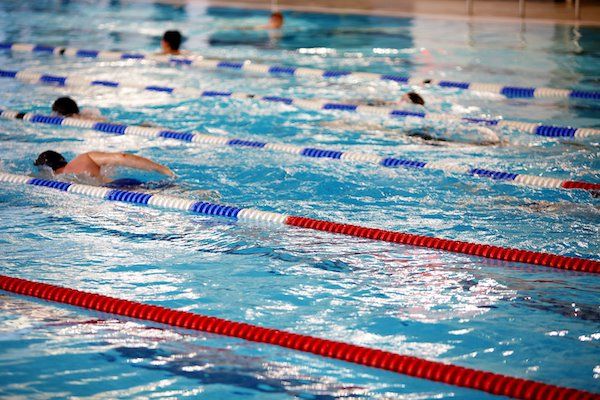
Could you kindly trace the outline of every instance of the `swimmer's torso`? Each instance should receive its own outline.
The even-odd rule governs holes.
[[[102,177],[100,165],[93,161],[91,157],[87,154],[82,154],[76,157],[66,165],[62,171],[62,173],[69,174],[85,174],[89,175],[93,177]]]

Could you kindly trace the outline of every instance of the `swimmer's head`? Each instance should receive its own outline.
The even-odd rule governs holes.
[[[68,163],[64,157],[61,154],[51,150],[49,150],[39,154],[33,165],[40,167],[48,167],[55,171],[66,166]]]
[[[52,111],[57,114],[61,116],[69,117],[73,115],[79,114],[80,110],[77,104],[74,100],[69,97],[59,97],[52,105]]]
[[[284,20],[283,14],[280,12],[273,12],[270,17],[269,22],[272,28],[276,29],[280,29],[283,26]]]
[[[180,32],[176,30],[165,31],[161,41],[161,46],[164,52],[167,53],[174,52],[178,52],[180,48],[182,40],[182,36]]]
[[[411,103],[419,105],[425,105],[424,99],[418,94],[414,92],[409,92],[403,95],[403,100],[404,100]]]

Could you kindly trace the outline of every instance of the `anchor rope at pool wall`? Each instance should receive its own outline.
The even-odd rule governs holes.
[[[396,119],[409,117],[444,122],[455,122],[493,126],[504,127],[522,132],[545,137],[581,138],[600,135],[600,129],[547,125],[537,122],[528,122],[512,120],[471,117],[462,117],[445,113],[427,113],[419,111],[404,109],[396,109],[385,107],[376,107],[336,102],[324,99],[297,99],[289,97],[275,96],[262,96],[250,93],[208,89],[185,88],[165,86],[158,84],[140,84],[126,83],[113,80],[104,80],[75,75],[58,75],[33,72],[26,70],[8,70],[0,69],[0,77],[17,79],[24,82],[35,84],[51,84],[76,87],[83,86],[98,86],[110,88],[132,88],[146,91],[182,94],[188,96],[195,96],[211,98],[240,99],[291,105],[310,110],[341,111],[364,115],[371,115]]]
[[[409,376],[518,399],[553,400],[598,400],[600,396],[589,392],[494,373],[390,352],[316,337],[239,322],[122,299],[8,276],[0,274],[0,289],[8,292],[87,309],[176,327],[278,346],[369,367],[390,371]]]
[[[600,100],[600,91],[573,90],[542,87],[538,88],[532,87],[508,86],[497,84],[441,80],[424,77],[412,77],[393,74],[384,74],[335,70],[326,70],[310,68],[255,63],[250,61],[236,62],[223,59],[209,59],[199,55],[191,56],[170,56],[151,54],[144,54],[137,52],[126,52],[91,50],[54,46],[50,46],[22,43],[0,43],[0,49],[10,50],[16,52],[28,52],[36,54],[48,54],[72,56],[82,58],[89,58],[105,60],[149,60],[191,66],[199,68],[241,71],[286,76],[304,76],[319,79],[346,77],[352,77],[367,81],[389,81],[401,84],[420,85],[430,84],[446,88],[453,88],[499,94],[509,98],[564,98],[583,99],[596,101]]]
[[[278,152],[297,155],[313,159],[322,158],[350,162],[368,163],[387,168],[396,168],[401,167],[426,171],[436,170],[456,174],[461,174],[478,177],[482,177],[498,181],[533,187],[570,190],[577,189],[593,191],[600,191],[600,184],[582,181],[563,180],[556,178],[546,177],[493,170],[485,168],[456,164],[457,159],[453,159],[452,163],[446,162],[428,162],[391,157],[385,157],[370,153],[363,153],[311,147],[303,147],[281,143],[271,143],[240,138],[231,138],[207,134],[168,130],[163,128],[128,125],[75,118],[44,115],[32,113],[26,113],[0,109],[0,118],[24,121],[43,124],[89,129],[105,133],[117,135],[129,135],[150,138],[171,139],[193,144],[207,144],[213,146],[225,146],[240,149],[268,150]]]
[[[581,272],[600,273],[600,261],[596,260],[532,251],[446,239],[367,227],[257,210],[191,200],[172,196],[114,189],[30,177],[0,172],[0,182],[49,188],[74,194],[139,205],[148,205],[166,209],[186,211],[198,214],[232,218],[242,221],[251,221],[264,222],[279,225],[286,225],[386,242],[429,248],[499,260],[537,265]]]

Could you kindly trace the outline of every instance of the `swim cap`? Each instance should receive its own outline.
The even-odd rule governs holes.
[[[65,158],[61,154],[54,151],[49,150],[40,154],[33,164],[36,166],[46,166],[52,168],[55,172],[56,170],[65,166],[68,164]]]
[[[80,110],[77,104],[74,100],[69,97],[59,97],[52,105],[52,111],[62,116],[68,117],[75,114],[79,114]]]

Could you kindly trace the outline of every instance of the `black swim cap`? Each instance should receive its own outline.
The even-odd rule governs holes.
[[[51,150],[49,150],[40,154],[34,163],[35,166],[45,166],[50,167],[54,171],[67,165],[68,164],[65,158],[61,154]]]
[[[182,36],[180,32],[176,30],[171,30],[173,31],[166,31],[164,34],[162,39],[169,45],[172,50],[179,50],[182,40]]]
[[[74,100],[69,97],[59,97],[52,105],[52,111],[62,116],[68,117],[75,114],[79,114],[80,110],[77,104]]]
[[[425,103],[423,98],[418,94],[414,92],[408,92],[407,95],[409,99],[412,103],[420,105],[424,105]]]

